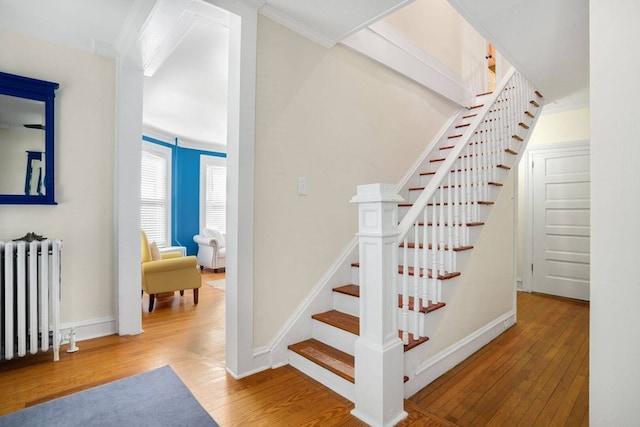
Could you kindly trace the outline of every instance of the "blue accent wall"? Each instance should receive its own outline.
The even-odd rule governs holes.
[[[172,245],[187,247],[187,255],[195,255],[197,251],[197,245],[193,240],[193,236],[199,233],[200,191],[200,159],[201,155],[226,158],[226,153],[186,148],[178,146],[178,138],[172,144],[149,137],[143,136],[142,140],[172,148],[172,168],[171,223]]]

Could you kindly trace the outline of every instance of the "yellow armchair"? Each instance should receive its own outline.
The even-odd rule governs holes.
[[[145,233],[142,230],[141,237],[141,272],[142,290],[149,294],[149,313],[153,310],[156,294],[167,292],[173,292],[179,290],[182,296],[185,289],[193,289],[194,304],[198,304],[198,291],[201,286],[201,277],[197,269],[196,260],[196,256],[190,256],[182,257],[178,252],[171,252],[162,254],[162,259],[153,260],[149,243]]]

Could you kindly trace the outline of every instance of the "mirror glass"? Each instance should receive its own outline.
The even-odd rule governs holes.
[[[54,191],[54,158],[54,91],[58,88],[58,84],[0,72],[0,203],[9,204],[55,204]]]
[[[47,192],[43,182],[46,175],[45,158],[45,104],[41,101],[14,97],[0,94],[0,194],[13,195],[43,195]]]

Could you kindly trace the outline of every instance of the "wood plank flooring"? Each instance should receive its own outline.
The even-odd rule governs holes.
[[[147,297],[142,300],[143,334],[136,336],[112,336],[79,342],[80,351],[72,354],[63,351],[59,362],[53,364],[51,354],[42,354],[0,363],[0,415],[95,386],[167,365],[171,366],[203,406],[221,426],[365,426],[350,414],[353,404],[289,366],[262,372],[237,381],[224,371],[224,291],[203,284],[198,305],[194,307],[191,292],[165,300],[157,300],[154,313],[146,313]],[[404,403],[409,416],[400,426],[476,426],[555,425],[578,426],[588,424],[588,304],[532,294],[518,294],[518,324]],[[223,274],[204,273],[204,281],[222,278]]]

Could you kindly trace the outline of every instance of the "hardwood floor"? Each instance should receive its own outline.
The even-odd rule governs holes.
[[[191,292],[165,300],[157,300],[153,314],[146,312],[147,298],[142,300],[143,334],[136,336],[112,336],[79,342],[80,351],[76,353],[61,353],[61,360],[53,364],[50,353],[37,355],[0,363],[0,415],[118,379],[170,365],[204,407],[221,426],[362,426],[366,425],[350,415],[353,404],[289,366],[262,372],[237,381],[224,371],[224,291],[203,284],[198,305],[194,306]],[[518,294],[518,323],[457,367],[405,402],[405,408],[410,415],[401,426],[568,425],[588,425],[588,304],[533,294]],[[219,279],[223,274],[204,273],[203,281]]]

